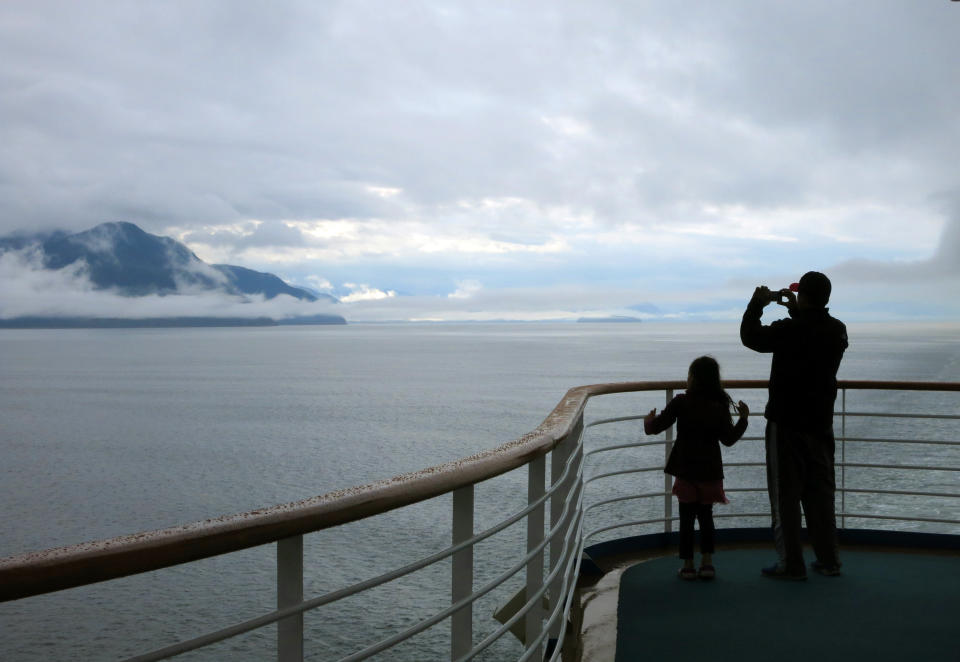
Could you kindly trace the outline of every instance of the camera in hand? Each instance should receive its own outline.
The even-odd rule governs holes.
[[[789,302],[788,294],[789,290],[785,288],[778,290],[770,290],[769,295],[769,303],[777,303],[785,305]]]

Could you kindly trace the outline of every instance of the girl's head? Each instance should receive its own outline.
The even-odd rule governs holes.
[[[687,382],[687,392],[696,393],[720,400],[727,401],[729,398],[721,386],[719,365],[715,359],[709,356],[701,356],[693,361],[689,368]]]

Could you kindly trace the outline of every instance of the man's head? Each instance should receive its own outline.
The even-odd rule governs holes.
[[[826,306],[829,300],[832,288],[830,280],[821,272],[811,271],[804,274],[799,282],[798,291],[798,303],[814,308],[822,308]]]

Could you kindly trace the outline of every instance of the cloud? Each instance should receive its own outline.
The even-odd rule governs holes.
[[[347,304],[365,301],[377,301],[392,298],[396,296],[396,292],[392,291],[385,291],[374,288],[364,284],[344,283],[344,287],[349,289],[350,293],[344,296],[340,297],[340,301]]]
[[[207,262],[246,262],[266,268],[270,265],[300,263],[308,261],[335,263],[363,260],[397,261],[457,255],[479,256],[540,255],[569,252],[569,244],[557,228],[567,222],[564,211],[557,209],[540,210],[528,209],[518,215],[514,209],[529,203],[512,199],[506,202],[497,200],[465,201],[437,210],[410,208],[398,219],[325,219],[267,223],[255,221],[240,225],[208,226],[201,231],[174,229],[174,234]],[[471,211],[475,207],[486,207],[489,223]],[[496,213],[510,207],[516,215],[495,219]]]
[[[327,279],[314,275],[309,275],[304,280],[311,288],[320,292],[330,292],[334,289],[332,283]]]
[[[467,280],[457,283],[457,289],[453,292],[448,294],[448,298],[455,299],[469,299],[473,297],[482,290],[482,285],[479,281],[471,280]]]
[[[960,272],[960,189],[937,196],[948,219],[941,235],[937,251],[931,261],[938,270],[954,273]]]
[[[960,285],[960,195],[953,194],[943,197],[945,211],[949,216],[940,238],[936,251],[928,259],[909,261],[891,262],[863,259],[846,261],[838,265],[834,271],[841,276],[863,280],[887,282],[894,281],[925,281],[930,284],[937,280],[954,280]]]
[[[87,219],[104,209],[150,210],[152,217],[185,220],[364,218],[381,214],[398,193],[424,206],[522,191],[537,201],[601,209],[599,217],[621,222],[632,207],[669,208],[675,201],[707,196],[719,202],[801,201],[819,170],[844,163],[854,147],[879,153],[914,145],[895,165],[931,156],[933,127],[955,126],[956,93],[943,83],[952,54],[946,7],[903,10],[817,2],[791,7],[644,5],[643,10],[611,2],[582,7],[534,3],[493,12],[482,6],[451,8],[424,1],[402,9],[386,3],[319,7],[294,1],[268,9],[211,2],[198,9],[172,4],[155,10],[147,22],[132,8],[101,6],[95,12],[64,2],[55,13],[5,7],[6,115],[12,155],[32,154],[37,170],[12,175],[30,191],[65,192],[62,183],[83,185],[47,208],[77,201]],[[173,33],[192,45],[171,50]],[[49,166],[59,178],[40,175]],[[845,163],[848,178],[858,164]],[[110,59],[123,52],[124,66]]]
[[[960,85],[955,85],[955,3],[804,2],[570,3],[539,1],[501,5],[430,2],[319,3],[296,0],[268,6],[236,2],[93,4],[62,1],[0,4],[0,236],[17,229],[85,229],[104,221],[127,220],[185,242],[205,261],[281,271],[299,282],[367,283],[371,293],[393,291],[457,302],[448,284],[476,280],[488,291],[591,286],[596,294],[614,287],[708,292],[717,284],[838,265],[838,274],[939,279],[957,260],[949,251],[924,264],[957,226],[933,204],[931,194],[957,188],[956,155],[960,150]]]

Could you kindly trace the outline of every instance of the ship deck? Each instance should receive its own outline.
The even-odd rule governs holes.
[[[956,619],[960,611],[960,550],[936,550],[862,546],[842,550],[843,574],[839,577],[824,577],[812,571],[804,582],[777,580],[761,576],[760,569],[776,558],[768,544],[719,548],[714,560],[718,577],[712,581],[682,581],[675,574],[681,563],[673,550],[611,557],[597,563],[608,571],[582,591],[584,607],[579,659],[585,662],[623,662],[639,660],[775,660],[779,662],[869,659],[875,662],[911,659],[958,660]]]

